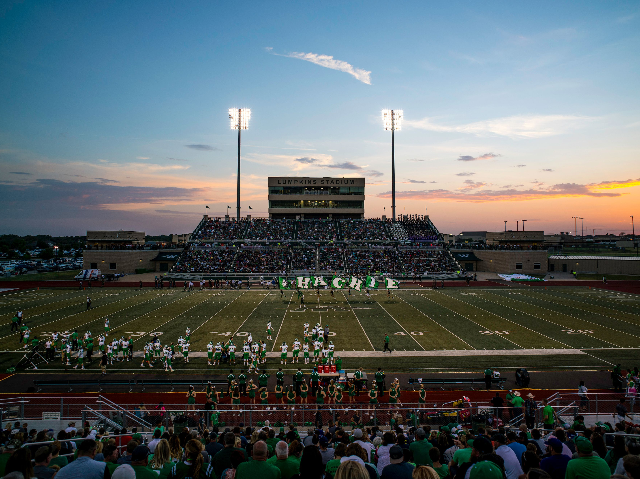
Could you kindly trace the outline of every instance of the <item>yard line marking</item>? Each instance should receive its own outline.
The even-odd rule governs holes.
[[[423,294],[421,296],[434,303],[450,311],[454,314],[456,314],[476,324],[480,327],[486,329],[486,327],[474,321],[470,318],[447,307],[436,302],[430,298]],[[500,335],[499,337],[515,345],[519,348],[521,349],[525,349],[525,348],[513,341],[507,338],[503,335]],[[436,292],[437,295],[440,292]]]
[[[474,350],[476,350],[477,349],[464,340],[454,333],[453,333],[422,311],[406,301],[401,295],[396,294],[395,296],[399,298],[407,304],[418,311],[426,317],[432,321],[437,324],[452,335],[467,345]]]
[[[565,313],[561,313],[544,307],[536,305],[536,307],[544,310],[549,311],[555,314],[561,314],[565,316],[569,316],[575,319],[589,323],[601,327],[632,336],[632,337],[637,338],[637,336],[602,325]],[[622,347],[612,342],[596,337],[594,332],[593,338],[610,344],[617,347]],[[534,316],[538,318],[558,326],[565,326],[554,322],[545,318],[540,317],[536,315]],[[503,299],[521,303],[531,306],[530,304],[516,299],[510,298],[503,298]],[[516,311],[527,314],[532,315],[531,313],[527,313],[516,308],[511,308]],[[487,299],[487,301],[495,302],[497,304],[501,304],[494,301]],[[582,333],[588,336],[592,336],[587,333]]]
[[[424,352],[425,348],[416,340],[414,336],[409,333],[383,306],[378,302],[376,302],[387,314],[388,315],[402,328],[404,332],[413,339],[420,347]]]
[[[364,334],[371,346],[374,351],[375,351],[375,347],[373,345],[371,341],[358,318],[356,313],[355,312],[353,307],[352,307],[343,291],[341,291],[345,300],[351,309],[351,310],[359,324]],[[368,308],[366,309],[370,309],[372,308]]]
[[[140,295],[142,293],[137,293],[137,294],[109,303],[98,306],[89,310],[84,310],[70,315],[63,318],[59,318],[40,325],[34,326],[34,329],[43,327],[48,325],[59,321],[66,320],[71,317],[86,313],[87,311],[91,311],[96,310],[100,308],[115,304],[119,302],[134,298]],[[96,318],[79,325],[74,326],[69,329],[76,329],[91,323],[100,319],[104,318],[105,316],[100,317]],[[3,337],[0,337],[0,341],[15,335],[19,332],[15,332]],[[35,332],[33,336],[36,336]]]
[[[495,312],[489,311],[475,304],[472,304],[457,298],[453,296],[446,293],[442,293],[449,297],[457,300],[471,306],[494,315],[504,320],[537,334],[539,334],[553,341],[564,345],[570,348],[573,348],[570,345],[561,341],[534,330],[528,327],[519,324],[507,318],[505,318]],[[481,298],[483,299],[492,302],[492,301],[485,298]],[[527,314],[525,311],[521,313]],[[499,304],[498,302],[494,304]]]
[[[293,296],[293,292],[291,292],[291,295],[286,309],[279,327],[278,332],[275,339],[273,343],[271,352],[273,352],[274,351],[277,344],[277,341],[279,337],[280,332],[286,318],[287,313],[289,310]]]
[[[171,318],[167,321],[159,325],[158,325],[146,334],[135,339],[132,341],[134,342],[146,336],[149,336],[155,331],[166,324],[174,320],[180,316],[186,313],[194,308],[211,299],[212,298],[205,298],[205,299],[195,304],[191,307],[187,309],[182,311],[176,316]],[[197,290],[192,292],[189,296],[185,297],[186,298],[194,294],[197,294]],[[174,303],[169,303],[172,304]]]
[[[639,324],[624,319],[611,316],[601,313],[585,308],[574,305],[567,306],[579,310],[588,312],[592,314],[604,317],[636,326]],[[553,303],[556,298],[552,295],[540,292],[540,296],[549,296],[553,299],[549,300],[542,299],[542,301],[549,302]],[[575,300],[568,298],[561,297],[557,298],[571,303],[583,304]],[[640,317],[634,313],[616,310],[618,312],[638,316],[638,320]],[[536,299],[534,296],[528,295],[524,295],[529,298]],[[598,307],[602,307],[604,306],[592,305]],[[614,329],[618,332],[620,330]]]
[[[238,328],[233,334],[233,336],[239,332],[242,327],[250,317],[260,305],[269,295],[270,294],[268,291],[267,293],[254,309],[251,312]]]

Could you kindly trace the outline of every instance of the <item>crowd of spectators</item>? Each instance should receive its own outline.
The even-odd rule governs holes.
[[[296,246],[291,249],[291,269],[295,271],[315,271],[316,265],[317,252],[315,247]]]
[[[257,247],[253,248],[244,248],[240,249],[234,261],[234,265],[232,271],[236,273],[250,273],[254,272],[275,273],[286,273],[290,266],[291,260],[290,252],[288,248],[274,248]]]
[[[345,257],[343,248],[327,246],[325,247],[320,247],[318,251],[318,269],[321,271],[341,271],[345,269]]]
[[[370,249],[366,250],[358,249],[349,249],[345,250],[345,260],[346,270],[352,274],[361,275],[375,273],[395,273],[400,271],[399,267],[397,250],[388,248],[390,249]]]
[[[261,241],[282,241],[294,238],[295,224],[293,220],[281,220],[261,219],[252,219],[249,224],[245,237],[247,239]]]
[[[341,230],[341,236],[344,241],[387,241],[389,238],[386,228],[386,223],[379,219],[359,219],[361,220],[341,221],[339,223]]]
[[[336,241],[339,239],[338,234],[338,229],[335,222],[332,220],[300,220],[296,222],[297,239],[301,241]]]
[[[220,273],[229,272],[233,264],[237,252],[235,248],[213,248],[209,249],[191,248],[190,250],[183,252],[179,260],[174,267],[173,272],[178,273]]]
[[[421,274],[425,272],[450,272],[460,269],[455,260],[447,250],[405,249],[400,249],[398,252],[398,262],[403,272],[409,274]]]
[[[473,430],[454,423],[432,430],[430,425],[422,428],[396,426],[386,431],[376,427],[356,427],[349,431],[335,424],[299,432],[294,425],[273,429],[268,423],[258,428],[207,428],[202,420],[197,427],[175,430],[158,425],[150,437],[144,437],[135,430],[114,431],[115,437],[102,429],[83,428],[68,432],[60,431],[54,440],[53,431],[26,431],[27,425],[9,423],[0,434],[0,475],[6,479],[66,479],[71,478],[104,479],[164,478],[175,479],[379,479],[620,479],[640,479],[640,442],[637,429],[628,424],[598,424],[589,428],[577,422],[571,428],[529,429],[523,424],[517,429],[478,427]]]
[[[191,237],[192,240],[211,240],[216,241],[225,240],[230,241],[244,238],[249,221],[242,219],[240,221],[232,220],[226,221],[219,218],[209,218],[201,224],[194,232]]]

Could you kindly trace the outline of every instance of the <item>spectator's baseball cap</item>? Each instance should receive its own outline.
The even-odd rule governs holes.
[[[138,446],[133,450],[131,460],[134,462],[143,460],[148,457],[150,453],[150,449],[148,447],[144,446]]]
[[[425,438],[426,436],[426,434],[423,428],[418,428],[416,431],[416,437],[421,438]]]
[[[553,437],[544,442],[546,443],[545,444],[549,446],[554,450],[557,452],[561,452],[563,450],[563,446],[562,442],[558,439],[554,437]]]
[[[400,459],[404,457],[404,454],[402,449],[399,445],[395,445],[390,448],[389,453],[391,459]]]
[[[321,436],[319,439],[319,444],[324,447],[326,447],[328,444],[328,440],[325,436]]]
[[[358,439],[362,438],[363,434],[362,430],[358,428],[353,431],[353,437],[357,439]]]
[[[502,469],[497,465],[490,461],[482,461],[472,466],[470,473],[470,479],[502,479],[503,477]]]
[[[493,452],[493,447],[490,440],[484,437],[479,437],[474,440],[473,445],[473,449],[477,450],[481,454],[488,454]]]
[[[575,442],[576,448],[579,452],[587,454],[589,454],[593,452],[593,446],[591,442],[585,437],[581,436],[576,438]]]

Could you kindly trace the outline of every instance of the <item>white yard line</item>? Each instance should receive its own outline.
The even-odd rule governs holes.
[[[430,298],[425,295],[421,295],[421,296],[439,306],[452,312],[452,313],[462,317],[475,324],[482,328],[487,329],[486,327],[474,321],[470,318],[447,307],[436,302]],[[499,337],[515,345],[519,348],[524,349],[523,347],[507,338],[503,335],[499,335]]]
[[[265,299],[269,296],[269,292],[267,292],[264,296],[263,298],[258,304],[251,312],[238,328],[233,334],[234,337],[238,332],[239,332],[242,327],[250,317]]]
[[[376,302],[387,314],[390,317],[398,324],[407,335],[417,343],[420,348],[424,351],[425,349],[415,338],[415,337],[408,332],[382,305],[378,302]]]
[[[469,346],[469,347],[474,350],[477,349],[454,333],[449,330],[429,316],[421,310],[416,307],[405,300],[400,295],[396,294],[395,296],[399,298],[407,304],[418,311],[430,320],[444,329],[450,334]]]
[[[375,348],[372,343],[366,332],[353,308],[349,302],[343,290],[339,291],[342,293],[345,299],[357,321],[361,328],[364,334],[371,346],[375,352]]]
[[[279,327],[278,332],[272,346],[272,353],[275,349],[279,336],[281,330],[286,318],[287,313],[290,309],[291,303],[293,296],[293,292],[292,290],[289,302],[286,310],[285,311],[283,318]]]

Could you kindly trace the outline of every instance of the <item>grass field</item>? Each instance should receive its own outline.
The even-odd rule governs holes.
[[[527,367],[531,369],[608,369],[612,363],[622,362],[623,366],[636,365],[640,354],[640,296],[583,287],[522,287],[420,289],[395,291],[390,297],[383,290],[372,292],[370,299],[364,293],[336,291],[333,298],[328,291],[309,291],[305,296],[306,308],[301,308],[295,292],[257,290],[229,291],[210,290],[187,292],[177,289],[94,288],[90,290],[44,289],[0,294],[0,368],[4,369],[19,359],[18,333],[10,333],[11,317],[20,307],[33,335],[43,339],[54,331],[65,332],[91,330],[95,338],[102,331],[105,317],[110,318],[111,336],[131,336],[134,340],[134,350],[139,351],[151,333],[160,335],[162,343],[176,342],[188,326],[191,330],[191,352],[205,352],[207,342],[226,340],[233,335],[238,345],[251,332],[254,339],[264,339],[267,321],[271,321],[275,331],[272,341],[267,341],[269,351],[268,368],[279,367],[279,346],[284,340],[291,346],[295,338],[303,339],[303,323],[329,325],[337,356],[344,357],[343,366],[350,369],[361,366],[370,369],[381,366],[390,371],[481,371],[487,366],[502,368]],[[178,372],[197,372],[221,370],[228,367],[207,367],[205,354],[193,354],[189,366],[174,360]],[[111,370],[139,370],[139,362],[112,365]],[[381,353],[387,332],[391,338],[392,355]],[[65,370],[58,361],[42,367],[58,371]],[[92,309],[86,310],[86,295],[92,298]]]

